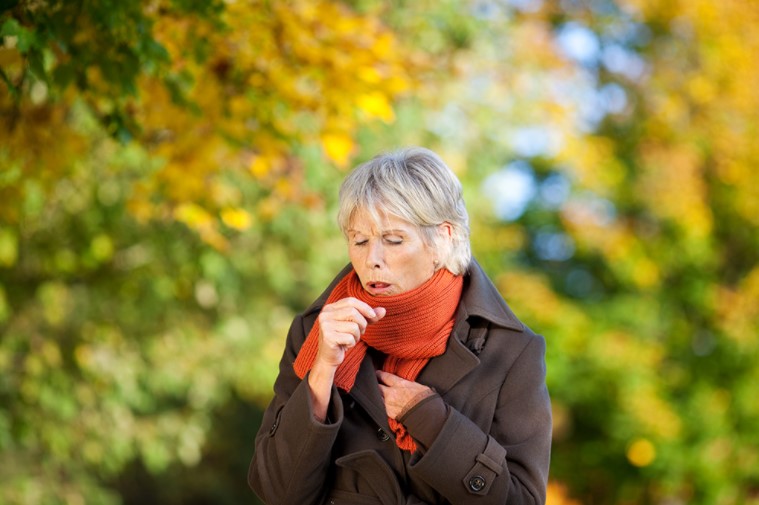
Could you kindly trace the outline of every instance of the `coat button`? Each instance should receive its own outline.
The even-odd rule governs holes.
[[[481,491],[486,485],[486,481],[483,476],[478,475],[474,475],[476,476],[471,477],[468,483],[469,487],[472,491],[477,492]]]
[[[391,438],[390,437],[381,427],[377,432],[376,434],[378,439],[383,442],[387,441]]]

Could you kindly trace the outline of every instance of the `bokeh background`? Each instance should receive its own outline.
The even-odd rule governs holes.
[[[755,0],[227,0],[0,0],[0,504],[257,504],[244,479],[260,417],[268,401],[288,325],[348,260],[334,219],[338,185],[351,167],[385,149],[421,144],[438,151],[462,179],[470,212],[474,253],[521,319],[547,339],[548,379],[555,420],[548,505],[718,505],[759,503],[759,6]]]

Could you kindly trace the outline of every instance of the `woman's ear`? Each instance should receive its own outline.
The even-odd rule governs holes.
[[[452,225],[447,222],[438,225],[438,232],[442,237],[445,241],[449,242],[452,238],[453,232]]]
[[[445,222],[437,226],[438,237],[436,241],[436,250],[434,263],[436,269],[442,264],[446,264],[451,253],[452,247],[452,237],[453,233],[452,224]]]

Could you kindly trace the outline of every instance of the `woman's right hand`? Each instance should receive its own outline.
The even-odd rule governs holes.
[[[311,393],[311,407],[314,417],[320,422],[325,422],[335,373],[339,365],[344,361],[346,351],[358,342],[369,324],[379,321],[385,316],[386,311],[383,307],[372,308],[367,304],[355,298],[345,298],[323,307],[318,319],[320,329],[318,351],[308,377],[308,382]]]
[[[324,306],[318,317],[320,331],[318,351],[313,366],[332,368],[336,369],[343,361],[347,350],[355,346],[365,332],[368,325],[380,320],[386,315],[386,310],[382,307],[371,308],[368,304],[350,296]]]

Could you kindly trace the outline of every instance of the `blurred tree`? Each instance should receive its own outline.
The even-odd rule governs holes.
[[[758,409],[752,392],[757,380],[759,243],[755,164],[759,149],[754,141],[758,128],[759,40],[753,28],[759,18],[758,5],[741,2],[632,1],[475,3],[490,29],[486,46],[462,57],[465,76],[437,94],[444,107],[436,124],[449,149],[453,140],[467,167],[465,178],[492,198],[490,208],[472,193],[475,251],[490,272],[497,276],[503,294],[529,323],[547,335],[549,344],[549,384],[556,407],[552,478],[568,484],[566,491],[585,503],[759,503]],[[513,97],[532,97],[531,109],[508,108]],[[528,53],[515,48],[522,44],[531,45]]]
[[[4,41],[0,60],[6,89],[0,107],[4,112],[3,135],[9,138],[3,153],[11,169],[42,182],[73,157],[88,150],[87,140],[72,129],[68,116],[73,105],[80,102],[118,140],[136,139],[159,164],[145,173],[130,195],[129,206],[135,217],[181,220],[217,248],[226,247],[219,226],[243,229],[251,225],[251,213],[273,214],[283,202],[316,206],[319,196],[302,191],[303,168],[294,147],[319,144],[329,160],[344,168],[354,148],[354,132],[360,123],[372,119],[393,120],[392,100],[410,87],[408,59],[401,59],[394,36],[371,15],[360,15],[335,2],[255,2],[251,4],[176,1],[150,3],[136,2],[54,2],[49,6],[33,2],[21,2],[4,12],[0,33]],[[239,192],[225,180],[225,174],[238,171],[249,172],[264,192],[253,209],[242,209]],[[2,215],[15,222],[14,207],[2,209]],[[11,184],[4,191],[24,191]],[[44,143],[45,150],[28,149]]]
[[[320,252],[335,249],[336,235],[323,209],[335,199],[336,182],[354,150],[356,128],[364,122],[394,120],[390,103],[413,84],[407,74],[416,65],[397,46],[396,37],[371,13],[358,13],[339,3],[314,1],[233,3],[180,1],[162,2],[3,2],[0,18],[0,139],[0,405],[0,503],[118,503],[130,468],[144,468],[144,474],[159,474],[176,463],[190,467],[225,448],[248,460],[252,446],[230,446],[229,440],[208,440],[221,411],[242,412],[239,402],[265,404],[293,310],[304,306],[346,258]],[[249,496],[241,466],[233,489],[212,488],[196,499],[221,504]],[[234,436],[251,443],[255,425]],[[186,494],[172,498],[186,504]]]
[[[759,78],[759,41],[752,27],[759,19],[759,8],[740,2],[621,2],[613,23],[599,7],[568,13],[591,27],[599,40],[598,60],[594,69],[601,105],[613,106],[586,137],[569,149],[566,162],[580,194],[568,202],[561,214],[562,225],[576,245],[578,261],[553,278],[553,286],[571,292],[572,272],[579,266],[589,274],[603,303],[583,304],[597,338],[578,338],[576,358],[596,364],[607,380],[609,411],[586,424],[586,434],[572,437],[575,454],[567,453],[564,465],[569,476],[578,454],[588,454],[601,433],[617,450],[600,457],[593,472],[599,480],[581,484],[595,500],[620,502],[757,503],[759,498],[758,434],[751,426],[759,424],[759,412],[748,390],[757,379],[759,313],[746,307],[756,307],[759,239],[755,172],[750,169],[759,152],[748,140],[757,134],[759,97],[752,89]],[[556,383],[576,386],[584,380],[574,360],[566,362],[575,369]],[[576,398],[573,418],[582,420],[584,410],[594,399]],[[613,476],[616,482],[606,490],[600,484]],[[618,455],[624,450],[628,472]],[[587,206],[581,198],[602,202]]]

